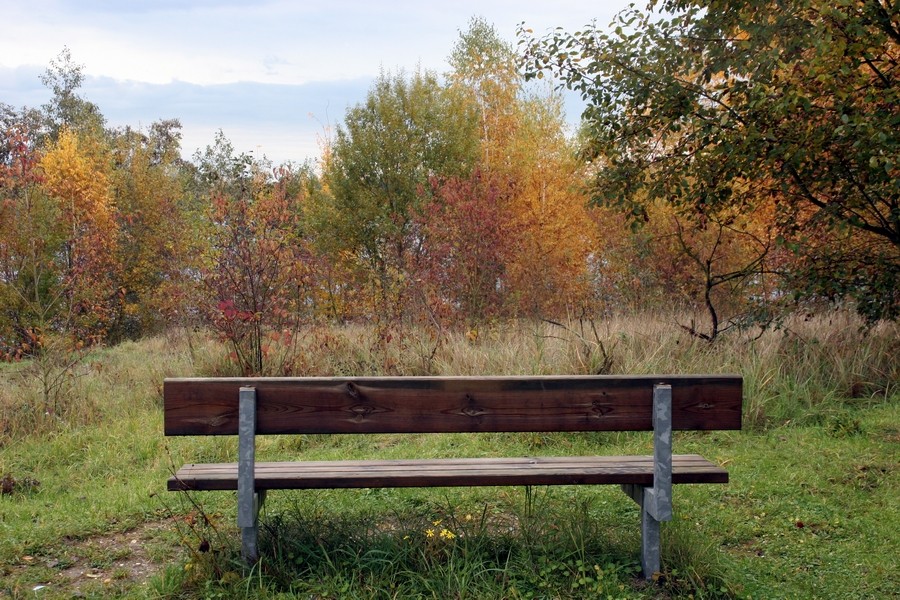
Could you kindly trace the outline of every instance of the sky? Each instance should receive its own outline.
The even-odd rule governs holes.
[[[219,128],[240,152],[252,152],[278,163],[290,160],[298,162],[319,156],[319,140],[342,121],[347,108],[363,101],[374,78],[381,72],[413,71],[419,67],[443,74],[449,70],[447,59],[460,33],[476,15],[493,24],[499,35],[514,45],[516,26],[523,22],[538,35],[560,27],[573,33],[592,21],[605,28],[630,0],[456,0],[452,2],[419,0],[30,0],[0,0],[0,102],[16,106],[39,107],[51,97],[38,78],[66,46],[86,76],[80,95],[98,105],[109,125],[145,128],[159,119],[178,118],[183,125],[182,153],[187,157],[211,144]],[[568,120],[576,122],[580,108],[574,97],[567,102]]]

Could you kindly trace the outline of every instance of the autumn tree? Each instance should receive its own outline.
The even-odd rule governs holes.
[[[45,334],[74,327],[75,312],[81,313],[80,323],[85,326],[90,320],[87,308],[93,304],[85,296],[94,286],[79,275],[93,267],[84,261],[77,268],[74,262],[76,245],[86,247],[82,255],[98,257],[106,254],[104,241],[95,255],[87,235],[96,217],[102,222],[108,205],[104,183],[107,172],[102,155],[102,120],[96,106],[82,99],[77,92],[83,80],[82,67],[73,63],[68,48],[64,50],[40,78],[52,94],[50,102],[41,109],[25,107],[18,109],[0,102],[0,231],[0,256],[2,275],[0,342],[6,357],[33,354],[37,341]],[[74,133],[74,127],[92,133],[80,141]],[[64,131],[64,140],[52,143]],[[89,145],[94,151],[85,153]]]
[[[446,322],[461,322],[474,327],[488,319],[505,315],[507,288],[506,267],[515,251],[518,235],[509,204],[514,196],[514,189],[509,181],[496,173],[477,169],[469,177],[433,178],[431,196],[417,216],[413,229],[414,243],[418,245],[417,260],[412,275],[430,316],[440,324]]]
[[[586,210],[586,198],[579,188],[580,166],[568,141],[560,99],[552,93],[545,94],[525,90],[523,77],[518,71],[515,51],[487,22],[476,18],[460,36],[450,56],[449,84],[474,103],[479,117],[479,168],[487,175],[506,182],[510,192],[505,194],[498,220],[511,235],[503,255],[503,308],[508,315],[557,316],[574,304],[581,304],[587,297],[587,257],[593,248],[594,238],[590,220]]]
[[[117,212],[118,235],[116,254],[120,269],[119,287],[124,294],[113,325],[113,338],[136,337],[163,325],[164,315],[172,311],[171,299],[178,296],[183,270],[188,265],[189,255],[196,251],[196,240],[183,184],[182,160],[180,154],[181,125],[176,119],[154,122],[145,133],[127,128],[116,133],[113,142],[114,169],[111,175],[111,188]]]
[[[76,91],[83,79],[81,67],[73,64],[66,49],[41,78],[54,95],[44,110],[3,108],[1,117],[5,125],[2,151],[2,187],[4,207],[4,257],[7,291],[14,290],[17,301],[10,304],[20,336],[25,331],[59,332],[82,343],[100,341],[105,335],[110,313],[118,300],[114,278],[117,270],[114,254],[116,231],[115,212],[109,189],[110,157],[97,108],[79,97]]]
[[[869,320],[900,316],[900,189],[897,184],[900,113],[897,80],[900,45],[900,25],[890,4],[879,0],[825,2],[818,0],[769,1],[669,0],[649,4],[664,10],[661,16],[630,9],[619,15],[608,33],[591,26],[576,34],[554,33],[536,40],[523,30],[523,63],[530,76],[554,73],[565,85],[580,92],[588,104],[584,117],[589,140],[585,155],[595,164],[594,199],[621,209],[637,223],[646,219],[648,204],[661,199],[699,220],[716,217],[733,208],[751,216],[764,202],[775,202],[773,223],[781,246],[796,254],[781,285],[804,298],[850,298]]]
[[[376,314],[390,318],[399,316],[406,283],[406,266],[410,259],[410,224],[426,196],[431,176],[467,176],[473,167],[477,150],[477,138],[473,132],[475,121],[471,105],[452,90],[441,85],[433,73],[417,71],[410,76],[383,74],[376,80],[365,101],[348,110],[342,127],[337,128],[323,176],[329,192],[322,210],[332,216],[321,233],[338,241],[332,251],[351,255],[364,270]]]
[[[110,186],[110,156],[104,141],[90,136],[80,136],[72,130],[63,129],[57,141],[50,146],[40,161],[43,188],[56,205],[56,209],[66,232],[59,274],[64,285],[77,336],[87,343],[101,341],[107,333],[111,319],[121,299],[116,285],[118,269],[115,253],[116,249],[117,227]]]
[[[36,350],[37,337],[41,335],[40,329],[50,323],[63,309],[64,298],[56,259],[62,251],[66,233],[61,220],[58,206],[47,195],[42,186],[43,178],[38,165],[42,157],[26,124],[20,124],[6,129],[2,151],[3,161],[0,165],[0,358],[9,359],[32,355]]]
[[[244,154],[236,154],[230,142],[220,131],[214,144],[195,156],[200,175],[208,185],[210,205],[208,234],[210,245],[201,268],[201,282],[208,295],[203,306],[211,324],[232,347],[234,360],[243,375],[282,374],[290,367],[294,339],[304,314],[306,265],[303,242],[299,237],[298,221],[304,196],[302,187],[297,187],[290,167],[271,168],[269,164]]]
[[[592,310],[588,302],[590,294],[588,274],[589,257],[597,248],[597,232],[593,227],[582,183],[582,168],[565,134],[565,125],[560,98],[551,96],[534,96],[524,101],[519,126],[507,152],[512,158],[516,195],[511,207],[511,217],[519,234],[516,253],[511,257],[507,266],[509,291],[515,295],[519,314],[544,317],[558,317],[572,311]]]

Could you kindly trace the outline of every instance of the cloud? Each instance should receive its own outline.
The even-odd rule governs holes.
[[[452,4],[399,0],[388,3],[364,0],[247,1],[177,0],[110,2],[96,0],[74,3],[58,0],[33,3],[14,3],[3,11],[6,22],[17,24],[0,36],[0,66],[44,65],[67,44],[76,60],[85,64],[88,74],[158,83],[178,80],[201,84],[215,84],[249,81],[293,84],[374,76],[382,66],[389,69],[419,64],[440,71],[446,68],[446,59],[459,33],[476,14],[495,24],[499,33],[512,41],[517,23],[525,22],[539,33],[558,25],[577,29],[594,18],[604,25],[628,0],[614,0],[598,5],[577,0],[458,0]]]
[[[82,89],[85,96],[98,104],[110,120],[140,113],[158,118],[181,116],[205,123],[220,123],[224,120],[251,120],[262,125],[284,123],[312,114],[326,121],[330,117],[342,117],[347,105],[364,97],[371,80],[367,78],[358,80],[317,82],[299,85],[273,84],[250,82],[214,85],[201,85],[177,81],[166,84],[150,84],[130,81],[122,82],[108,78],[89,78]]]
[[[37,107],[47,102],[50,98],[50,94],[40,81],[39,76],[45,71],[36,67],[28,66],[22,66],[14,68],[8,68],[0,67],[0,102],[12,105],[18,109],[24,106]]]
[[[629,0],[589,3],[579,0],[460,0],[444,3],[398,0],[388,3],[361,0],[136,0],[128,2],[44,0],[36,3],[11,3],[4,11],[5,22],[16,23],[0,36],[0,102],[38,107],[50,100],[38,77],[65,44],[87,76],[82,94],[97,104],[112,126],[145,126],[161,118],[179,118],[184,126],[184,147],[187,154],[212,141],[215,129],[222,128],[240,150],[256,150],[261,145],[272,158],[301,160],[318,153],[314,140],[324,125],[341,121],[348,106],[363,101],[371,81],[382,70],[415,69],[417,65],[442,73],[449,69],[445,59],[474,14],[492,22],[501,36],[514,43],[516,25],[523,21],[539,35],[558,25],[573,31],[593,19],[605,25]],[[580,103],[567,96],[569,120],[574,121],[580,111]]]
[[[275,162],[302,161],[319,155],[318,138],[342,120],[348,107],[363,100],[371,84],[371,78],[292,85],[249,82],[215,85],[202,85],[177,81],[165,84],[157,84],[88,76],[79,92],[82,97],[97,104],[110,127],[144,128],[161,119],[178,118],[183,126],[183,154],[188,157],[212,142],[216,131],[221,128],[239,151],[265,154]],[[51,93],[40,83],[39,76],[44,70],[34,67],[0,68],[0,100],[16,107],[38,107],[50,101]]]
[[[214,85],[202,85],[180,81],[162,84],[88,76],[79,92],[81,96],[97,105],[111,127],[146,128],[157,120],[178,118],[183,126],[182,154],[188,159],[196,151],[212,143],[217,130],[222,129],[238,151],[265,155],[276,163],[291,161],[300,162],[317,157],[320,152],[318,140],[343,121],[347,108],[364,101],[374,77],[335,81],[320,81],[297,85],[244,82]],[[38,80],[44,69],[34,67],[0,68],[0,100],[16,107],[39,107],[50,100],[51,94]],[[583,105],[574,93],[565,96],[568,121],[575,123]]]
[[[222,129],[239,151],[263,154],[277,163],[289,160],[300,162],[319,155],[318,140],[326,128],[342,120],[347,107],[363,99],[372,80],[366,79],[331,82],[316,82],[299,85],[270,84],[251,82],[204,86],[183,82],[164,84],[149,84],[134,82],[120,82],[107,78],[92,78],[85,84],[84,95],[98,104],[111,125],[148,125],[154,121],[165,118],[179,118],[184,126],[183,153],[189,155],[211,143],[216,130]]]

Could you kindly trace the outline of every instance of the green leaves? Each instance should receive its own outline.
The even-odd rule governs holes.
[[[338,129],[324,172],[324,179],[332,194],[321,200],[332,205],[327,210],[338,218],[328,225],[328,235],[338,242],[334,251],[351,253],[366,267],[378,292],[379,311],[392,312],[400,309],[398,296],[403,270],[409,257],[412,220],[423,202],[432,175],[467,176],[475,162],[478,150],[474,106],[463,96],[440,84],[433,73],[416,71],[412,76],[383,74],[374,84],[365,102],[349,108],[344,127]]]
[[[597,165],[593,196],[602,202],[622,206],[627,214],[641,215],[640,206],[658,199],[672,203],[685,214],[712,215],[737,205],[751,212],[774,195],[778,198],[779,213],[770,226],[791,232],[803,254],[796,256],[795,275],[802,269],[814,279],[821,276],[799,267],[819,255],[839,252],[842,227],[852,230],[855,250],[844,259],[861,267],[840,289],[835,298],[864,298],[873,318],[895,318],[900,312],[898,288],[854,283],[861,271],[876,277],[868,264],[888,264],[892,273],[900,267],[900,188],[896,166],[900,149],[900,97],[896,80],[900,54],[900,32],[893,21],[883,19],[878,3],[834,3],[817,0],[741,2],[670,0],[650,3],[671,15],[661,18],[630,8],[618,16],[609,33],[596,28],[570,35],[557,32],[538,40],[520,30],[523,65],[528,65],[532,78],[549,71],[564,85],[580,91],[589,104],[584,116],[590,137],[585,153]],[[566,60],[571,53],[580,57],[578,62]],[[804,289],[815,290],[814,280]]]

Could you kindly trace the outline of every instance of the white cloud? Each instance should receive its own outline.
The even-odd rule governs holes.
[[[383,2],[351,0],[227,2],[197,1],[57,2],[14,3],[5,10],[5,22],[17,24],[0,36],[0,66],[44,65],[67,44],[78,61],[85,64],[87,74],[154,83],[181,81],[202,84],[230,83],[240,81],[299,84],[314,81],[355,78],[374,75],[382,65],[389,69],[421,63],[428,68],[442,70],[458,31],[465,28],[472,15],[481,15],[495,24],[501,34],[512,40],[516,24],[525,21],[539,32],[560,25],[575,29],[595,17],[604,25],[626,0],[603,3],[576,1],[487,1],[425,2],[406,0]]]
[[[221,127],[243,151],[261,145],[271,157],[301,159],[316,154],[313,113],[320,120],[340,121],[348,104],[363,101],[368,84],[380,70],[414,69],[418,65],[441,73],[460,32],[475,14],[493,23],[501,35],[513,43],[517,24],[524,21],[539,34],[559,25],[573,31],[595,18],[604,26],[629,0],[594,2],[567,0],[458,0],[454,2],[343,0],[120,0],[35,0],[8,4],[4,9],[4,26],[0,40],[0,102],[37,107],[48,99],[37,78],[65,44],[89,77],[82,93],[90,100],[96,102],[112,124],[146,125],[159,118],[180,118],[184,124],[184,144],[187,154],[211,141],[214,130]]]

